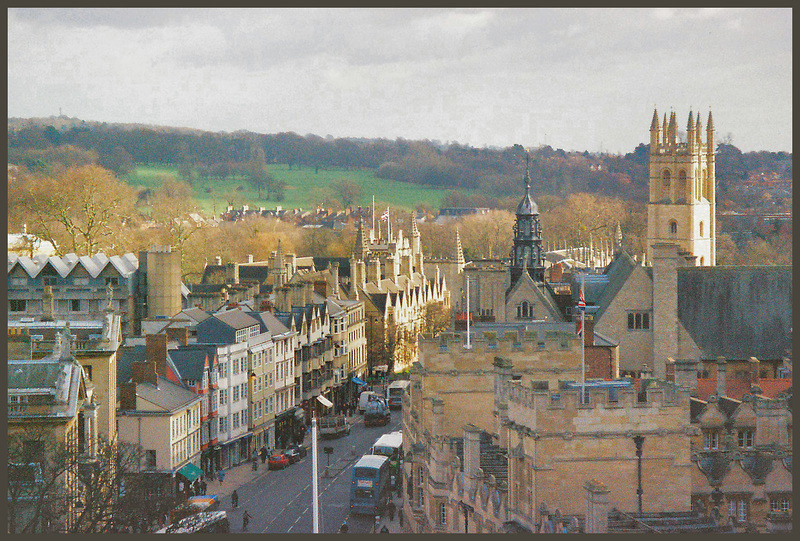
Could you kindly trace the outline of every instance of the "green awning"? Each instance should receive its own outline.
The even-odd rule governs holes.
[[[191,482],[195,481],[195,480],[200,478],[203,474],[200,468],[192,463],[188,463],[178,470],[177,473],[183,476]]]

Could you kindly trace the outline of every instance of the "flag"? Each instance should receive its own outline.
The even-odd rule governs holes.
[[[579,299],[577,307],[580,312],[584,312],[586,307],[584,292],[582,286],[579,293]],[[583,321],[579,319],[577,332],[578,336],[583,336]]]
[[[389,220],[389,208],[387,207],[386,211],[382,214],[381,219],[383,221],[388,222]]]

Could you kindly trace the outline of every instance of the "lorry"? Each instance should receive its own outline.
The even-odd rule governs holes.
[[[320,437],[323,439],[337,438],[346,435],[350,434],[351,426],[345,417],[341,415],[332,415],[318,419],[318,425]]]
[[[385,426],[391,421],[391,413],[384,399],[378,397],[367,402],[364,414],[364,422],[365,426]]]
[[[362,391],[359,396],[358,409],[360,414],[363,414],[365,412],[366,406],[369,401],[375,400],[380,398],[380,395],[379,395],[373,391]]]

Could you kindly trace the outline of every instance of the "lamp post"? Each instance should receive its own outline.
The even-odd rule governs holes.
[[[642,515],[642,497],[643,493],[642,482],[642,452],[644,437],[640,435],[632,437],[636,447],[637,465],[638,489],[637,487],[638,509],[638,513]]]

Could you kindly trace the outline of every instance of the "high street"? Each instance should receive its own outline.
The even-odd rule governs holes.
[[[311,437],[309,433],[304,442],[310,453],[285,469],[267,472],[266,465],[259,464],[259,471],[239,486],[234,485],[237,474],[227,477],[223,488],[213,481],[208,493],[216,491],[223,495],[222,509],[228,510],[232,533],[242,531],[242,514],[246,509],[252,517],[247,531],[265,533],[309,533],[313,532],[312,519],[312,476]],[[336,533],[346,518],[351,533],[372,532],[373,517],[349,517],[349,490],[351,482],[352,465],[365,453],[379,436],[385,433],[400,429],[402,413],[396,410],[392,412],[392,421],[385,427],[365,427],[361,416],[352,416],[353,426],[350,435],[330,440],[318,440],[319,491],[320,509],[320,532],[325,533]],[[232,509],[229,495],[235,487],[239,496],[239,509]],[[322,449],[327,446],[333,448],[332,455],[326,455]],[[237,467],[250,469],[250,464],[244,464]]]

